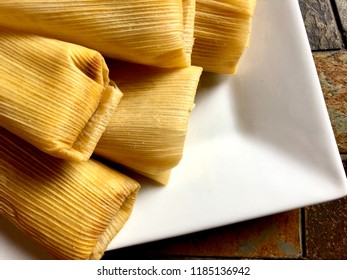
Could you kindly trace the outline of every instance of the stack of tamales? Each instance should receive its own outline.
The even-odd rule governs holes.
[[[41,244],[55,259],[100,259],[111,241],[121,229],[130,216],[140,188],[140,183],[99,161],[103,158],[164,185],[168,184],[171,171],[181,161],[190,116],[195,105],[194,101],[202,71],[235,75],[240,58],[249,42],[255,0],[162,0],[100,1],[92,0],[70,1],[51,0],[47,1],[0,1],[0,213],[31,238]]]

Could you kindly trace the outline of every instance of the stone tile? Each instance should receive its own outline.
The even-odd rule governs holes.
[[[145,259],[172,258],[176,259],[187,258],[277,258],[294,259],[302,257],[301,240],[300,209],[291,211],[240,223],[183,236],[164,240],[112,251],[105,254],[104,259]]]
[[[337,10],[340,20],[343,30],[345,33],[346,35],[347,31],[347,1],[345,0],[334,0],[337,8]]]
[[[305,208],[306,247],[306,259],[347,259],[347,197],[341,199]]]
[[[330,1],[328,0],[299,0],[300,6],[306,29],[311,47],[312,50],[325,50],[342,49],[342,40],[341,35],[338,29],[335,18]]]
[[[347,51],[342,51],[340,52],[324,52],[314,53],[314,58],[318,74],[324,95],[325,100],[334,131],[340,153],[347,153]]]

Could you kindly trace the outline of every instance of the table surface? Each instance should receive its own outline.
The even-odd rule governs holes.
[[[347,259],[347,197],[334,201],[244,222],[187,235],[106,252],[103,259]],[[299,0],[300,5],[322,89],[340,153],[346,172],[347,166],[347,23],[347,0]]]

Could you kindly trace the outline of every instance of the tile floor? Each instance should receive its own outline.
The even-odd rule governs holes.
[[[313,28],[309,27],[311,23],[307,16],[303,13],[306,28],[311,45],[316,66],[330,118],[334,131],[336,139],[343,163],[346,171],[347,159],[347,52],[346,48],[347,44],[347,0],[334,0],[330,1],[326,0],[299,0],[301,6],[306,5],[312,5],[311,8],[316,14],[320,10],[313,9],[316,4],[326,9],[321,11],[326,15],[331,15],[326,17],[317,16],[316,26],[320,26],[321,32],[313,32]],[[347,197],[339,200],[305,208],[303,213],[304,219],[303,219],[305,231],[303,233],[304,248],[303,257],[310,259],[347,259]],[[324,48],[311,42],[322,42],[327,41],[336,42],[336,38],[340,38],[340,43],[329,48]],[[333,31],[323,30],[328,26],[332,26]]]

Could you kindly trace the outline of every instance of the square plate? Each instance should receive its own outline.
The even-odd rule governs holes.
[[[165,187],[157,187],[144,183],[130,219],[122,230],[110,244],[108,250],[185,234],[242,221],[340,198],[347,195],[347,182],[335,140],[297,1],[258,0],[254,21],[250,47],[241,59],[238,75],[232,76],[203,73],[196,99],[196,106],[191,116],[183,159],[173,171],[169,184]],[[0,259],[41,259],[50,257],[38,248],[1,217],[0,246]]]

